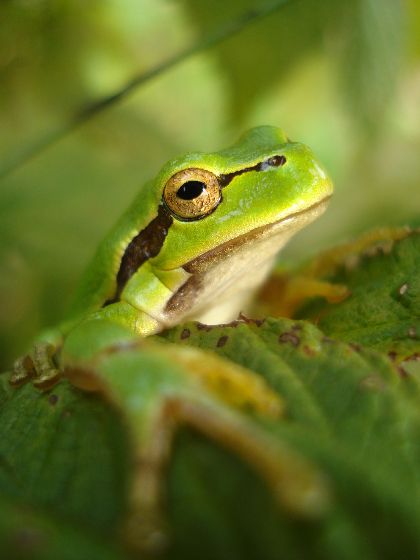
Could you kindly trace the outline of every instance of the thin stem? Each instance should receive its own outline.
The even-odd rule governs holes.
[[[258,8],[246,12],[236,19],[228,22],[223,26],[219,26],[213,33],[153,68],[135,76],[123,87],[119,90],[87,105],[68,119],[66,123],[49,132],[31,145],[24,148],[7,162],[0,170],[0,179],[4,178],[65,137],[80,126],[127,96],[136,89],[145,83],[162,74],[192,56],[214,46],[239,33],[246,27],[271,14],[290,2],[292,0],[276,0]]]

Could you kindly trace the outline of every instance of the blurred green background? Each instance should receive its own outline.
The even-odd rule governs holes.
[[[218,44],[187,57],[149,81],[28,159],[32,150],[61,131],[88,105],[123,88],[130,80],[219,32],[225,26],[270,3],[256,0],[53,0],[2,0],[0,8],[0,369],[8,366],[40,328],[61,318],[77,281],[100,238],[129,203],[141,182],[155,174],[166,160],[186,150],[215,150],[231,143],[244,129],[257,124],[274,124],[283,127],[291,138],[309,144],[327,167],[336,184],[336,194],[326,215],[294,240],[283,254],[286,259],[297,259],[378,225],[418,223],[420,204],[420,3],[416,0],[288,0],[273,14],[250,23],[239,33]]]

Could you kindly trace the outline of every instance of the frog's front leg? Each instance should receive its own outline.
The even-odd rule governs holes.
[[[38,342],[33,347],[31,353],[19,358],[14,362],[12,371],[9,381],[12,386],[19,386],[29,380],[39,389],[47,389],[54,385],[60,378],[60,370],[56,360],[57,350],[57,346],[46,342]]]
[[[151,315],[140,309],[138,309],[126,301],[119,301],[105,306],[87,316],[87,321],[94,320],[102,320],[109,321],[127,328],[132,332],[143,337],[152,335],[162,331],[165,326]]]
[[[63,343],[63,336],[59,330],[48,332],[47,339],[52,341],[40,340],[35,342],[30,352],[20,357],[14,362],[9,379],[10,385],[17,387],[30,380],[36,388],[43,390],[49,389],[59,381],[62,372],[60,356],[61,347]],[[129,304],[121,301],[104,307],[88,315],[84,320],[108,320],[127,328],[141,336],[147,336],[160,331],[163,325],[146,313],[133,307]],[[84,321],[74,322],[71,328],[64,329],[70,331],[76,327]]]

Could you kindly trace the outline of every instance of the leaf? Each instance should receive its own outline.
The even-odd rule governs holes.
[[[404,8],[400,0],[348,0],[344,2],[304,0],[296,2],[285,2],[285,6],[276,14],[243,32],[239,37],[233,39],[217,48],[215,56],[231,87],[230,112],[233,119],[242,120],[250,111],[255,101],[275,87],[286,84],[290,74],[309,58],[317,54],[325,55],[336,63],[341,96],[346,102],[352,121],[372,131],[382,123],[382,116],[392,97],[399,73],[402,55]],[[218,0],[210,3],[202,0],[182,0],[190,18],[203,34],[220,25],[226,20],[253,10],[259,3],[252,0],[238,0],[228,3]]]
[[[180,431],[167,476],[167,509],[171,530],[171,542],[166,558],[188,558],[273,559],[283,557],[336,558],[344,547],[348,558],[394,558],[396,550],[408,557],[415,557],[420,545],[417,528],[420,520],[419,449],[416,444],[420,435],[420,412],[416,388],[410,379],[401,377],[391,361],[380,354],[331,340],[310,323],[269,319],[258,323],[240,321],[228,326],[209,327],[191,323],[172,330],[164,335],[167,341],[209,349],[259,374],[287,403],[287,417],[277,422],[255,419],[261,429],[289,446],[320,468],[329,481],[333,498],[332,507],[327,513],[313,520],[296,517],[277,505],[264,481],[239,457],[195,432]],[[87,539],[78,534],[73,544],[90,550],[91,543],[103,539],[119,550],[119,531],[127,498],[126,482],[130,476],[129,457],[121,416],[99,398],[78,391],[63,382],[48,394],[39,393],[29,385],[14,391],[4,388],[0,396],[0,493],[4,507],[18,508],[25,503],[36,512],[42,510],[27,526],[37,528],[46,515],[55,528],[53,543],[65,543],[68,533],[82,526]],[[165,351],[154,357],[143,343],[138,349],[127,347],[127,367],[133,368],[138,351],[138,363],[165,363]],[[123,371],[125,350],[122,346],[119,355],[112,351],[102,357],[104,369]],[[0,551],[10,548],[11,522],[0,507]],[[138,369],[132,373],[134,387],[144,374],[146,386],[151,388],[154,372]],[[160,374],[169,376],[167,387],[175,382],[168,359]],[[68,548],[67,558],[80,558]],[[179,362],[172,371],[179,372]]]
[[[208,327],[192,324],[172,330],[165,335],[170,341],[210,349],[261,374],[287,401],[288,419],[278,424],[274,431],[323,468],[330,481],[335,501],[333,512],[321,522],[301,525],[296,520],[270,513],[269,508],[251,512],[248,500],[259,500],[253,494],[254,485],[248,480],[241,489],[236,486],[240,474],[237,468],[230,470],[209,466],[206,479],[195,481],[197,471],[188,472],[191,481],[200,487],[189,490],[187,480],[183,486],[172,490],[176,497],[171,506],[176,512],[174,524],[181,522],[177,516],[182,515],[183,527],[193,525],[192,533],[201,535],[200,544],[211,529],[211,518],[216,527],[218,538],[209,539],[206,550],[210,547],[209,557],[218,557],[224,527],[231,526],[233,534],[239,525],[242,530],[236,538],[236,552],[228,552],[235,558],[274,558],[258,539],[268,542],[277,534],[274,550],[282,556],[334,558],[345,548],[349,557],[393,558],[398,549],[404,549],[409,556],[420,547],[414,520],[419,518],[417,489],[419,454],[416,444],[419,434],[418,391],[409,379],[401,379],[389,360],[380,354],[333,341],[308,323],[269,319],[261,323],[241,322],[225,326]],[[182,505],[191,491],[202,495],[203,508],[195,510],[194,502],[188,499],[188,512]],[[189,447],[183,459],[176,459],[174,468],[186,470],[194,449]],[[198,545],[183,535],[183,554],[191,546],[198,555]],[[242,508],[234,504],[239,500],[248,504]],[[222,519],[209,510],[211,503]],[[216,483],[211,480],[220,473]]]
[[[3,558],[10,560],[55,560],[59,558],[63,560],[74,560],[84,558],[92,560],[123,560],[127,557],[116,550],[113,544],[106,540],[95,538],[87,534],[85,530],[78,525],[74,525],[56,515],[47,515],[44,511],[30,508],[27,504],[14,503],[2,497],[0,504],[0,548]]]
[[[327,303],[325,299],[317,299],[310,301],[300,309],[298,316],[308,318],[316,322],[323,331],[330,336],[349,342],[360,344],[388,353],[399,360],[414,358],[420,353],[420,280],[418,272],[420,253],[420,231],[406,232],[401,239],[393,239],[397,230],[390,230],[383,233],[382,239],[374,240],[355,251],[351,249],[352,244],[342,249],[343,256],[331,270],[323,270],[322,262],[327,262],[329,253],[314,260],[303,270],[303,274],[313,266],[318,267],[317,277],[346,286],[350,293],[349,297],[338,303]],[[340,248],[334,250],[339,254]],[[369,233],[365,238],[369,240]]]
[[[1,447],[2,467],[0,477],[0,492],[11,497],[20,499],[24,496],[29,501],[46,507],[53,502],[60,512],[61,506],[66,514],[98,530],[108,531],[114,524],[124,506],[123,497],[125,488],[124,469],[121,459],[126,453],[127,440],[122,427],[101,399],[78,392],[63,381],[50,393],[40,393],[28,385],[17,391],[12,391],[8,400],[4,402],[0,412],[2,428]],[[101,467],[94,480],[84,477],[86,466],[100,463]],[[113,504],[113,508],[103,509],[103,502]]]
[[[277,13],[244,31],[238,36],[221,45],[214,51],[214,55],[231,89],[229,107],[231,118],[242,121],[249,112],[256,99],[266,94],[269,89],[285,82],[299,63],[321,49],[323,35],[326,29],[337,20],[339,10],[336,2],[329,0],[322,2],[314,0],[288,1]],[[250,0],[237,0],[227,3],[220,0],[211,3],[201,0],[182,0],[195,29],[199,29],[201,34],[205,34],[223,24],[226,20],[240,17],[258,7],[260,3]]]
[[[197,389],[196,376],[176,357],[192,345],[246,368],[284,401],[287,415],[279,419],[252,411],[242,413],[256,439],[268,444],[267,453],[274,453],[277,444],[288,449],[322,475],[330,489],[331,503],[314,517],[300,516],[275,499],[273,487],[227,439],[211,440],[196,429],[180,429],[165,474],[165,512],[169,527],[169,544],[163,559],[224,558],[231,560],[272,560],[283,557],[394,559],[397,555],[412,558],[419,556],[420,490],[420,386],[415,377],[406,376],[384,353],[329,337],[350,337],[356,329],[327,335],[309,322],[286,319],[248,320],[244,318],[228,325],[210,326],[192,323],[179,326],[150,341],[139,341],[116,325],[91,321],[69,336],[65,348],[75,366],[94,368],[130,405],[119,410],[98,396],[80,392],[64,381],[48,393],[39,393],[29,384],[15,391],[9,388],[4,378],[0,390],[0,553],[13,558],[51,558],[64,546],[66,558],[95,557],[124,558],[121,530],[131,497],[132,463],[135,438],[142,434],[143,425],[133,425],[124,411],[137,411],[133,418],[148,420],[147,412],[162,397],[176,390],[192,396]],[[367,317],[363,335],[364,344],[388,349],[388,332],[405,332],[406,322],[418,313],[418,291],[415,274],[419,244],[419,232],[387,230],[321,256],[304,270],[316,277],[347,284],[353,294],[341,303],[327,304],[320,300],[306,304],[307,313],[316,304],[320,323],[340,325],[338,308],[348,306],[345,320],[359,326],[363,317]],[[203,404],[218,397],[221,403],[212,410],[222,418],[228,404],[236,415],[234,401],[202,384],[197,397]],[[382,312],[388,315],[389,324],[375,322]],[[289,469],[282,484],[295,482]],[[403,306],[397,296],[408,296]],[[392,339],[393,349],[403,339]],[[375,305],[364,316],[368,304]],[[142,557],[133,551],[128,557]]]
[[[341,77],[343,97],[347,102],[349,111],[358,124],[371,131],[380,127],[383,122],[383,115],[389,105],[395,91],[403,54],[403,37],[405,8],[400,0],[356,0],[345,5],[343,11],[341,44],[338,50],[339,56],[337,60],[339,73]]]

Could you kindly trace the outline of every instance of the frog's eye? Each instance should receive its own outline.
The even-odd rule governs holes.
[[[163,199],[168,208],[174,215],[182,220],[193,220],[202,218],[210,213],[217,207],[221,200],[221,189],[217,177],[209,171],[198,168],[190,168],[178,172],[171,177],[166,183],[163,194]]]

